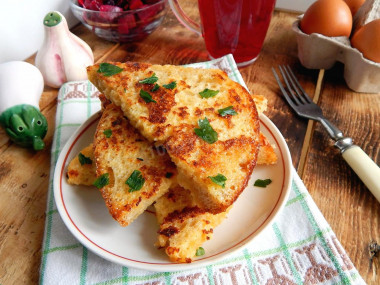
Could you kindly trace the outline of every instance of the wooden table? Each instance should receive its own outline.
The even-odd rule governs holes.
[[[270,103],[266,115],[276,124],[288,143],[294,165],[319,208],[329,223],[361,275],[368,284],[380,284],[380,257],[375,257],[372,268],[369,261],[368,244],[374,240],[380,243],[380,205],[345,162],[321,126],[296,117],[292,111],[281,97],[279,89],[270,68],[279,64],[289,64],[295,71],[306,91],[311,95],[317,96],[319,104],[330,119],[359,145],[378,165],[380,161],[380,94],[358,94],[348,89],[343,78],[343,65],[339,64],[324,73],[317,70],[308,70],[302,67],[297,57],[296,40],[290,26],[296,18],[295,14],[276,11],[260,56],[256,62],[248,67],[239,69],[250,90],[254,93],[265,95]],[[44,151],[36,152],[22,148],[10,142],[3,129],[0,130],[0,260],[0,285],[38,283],[41,253],[50,168],[50,154],[55,118],[57,89],[45,87],[39,106],[48,120],[49,130],[45,140],[47,146]],[[105,41],[98,38],[81,25],[75,27],[72,31],[87,42],[91,47],[97,62],[106,60],[117,61],[132,61],[156,63],[183,64],[208,60],[208,56],[202,39],[179,24],[179,23],[169,10],[167,17],[157,31],[141,42],[122,45]],[[191,2],[186,2],[189,13],[195,15],[196,9]],[[26,61],[34,63],[34,56]]]

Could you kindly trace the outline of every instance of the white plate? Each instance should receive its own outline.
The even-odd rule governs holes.
[[[122,227],[111,217],[99,192],[93,187],[69,185],[66,180],[66,168],[71,159],[78,154],[80,150],[92,142],[97,123],[100,117],[100,113],[96,113],[85,122],[73,135],[67,142],[58,159],[54,176],[54,194],[58,210],[64,222],[73,235],[85,246],[96,254],[110,261],[126,266],[153,271],[171,271],[184,270],[207,265],[225,257],[229,254],[238,250],[254,240],[263,230],[271,224],[286,202],[291,186],[291,160],[288,148],[281,134],[271,121],[265,116],[261,116],[261,130],[275,147],[279,159],[276,165],[256,167],[247,187],[235,203],[226,220],[214,230],[214,237],[204,244],[206,254],[189,264],[171,263],[163,250],[158,250],[154,246],[157,236],[158,226],[154,214],[148,211],[143,214],[128,227]],[[272,179],[272,183],[265,188],[253,187],[255,179]]]

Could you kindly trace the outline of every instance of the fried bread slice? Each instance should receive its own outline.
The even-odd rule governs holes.
[[[93,145],[92,143],[80,151],[78,155],[73,158],[70,162],[68,166],[67,172],[67,176],[68,180],[66,181],[70,184],[79,185],[84,185],[88,186],[92,185],[96,179],[96,170],[93,152]]]
[[[183,262],[190,263],[195,256],[198,248],[202,246],[204,242],[212,238],[214,228],[221,224],[226,217],[228,210],[217,214],[212,214],[198,207],[190,191],[178,185],[170,188],[168,193],[158,199],[154,205],[156,211],[156,215],[160,228],[158,232],[158,239],[155,245],[160,248],[165,248],[165,251],[171,261],[176,262]]]
[[[172,177],[176,172],[175,167],[166,153],[163,149],[158,149],[154,147],[132,127],[124,116],[119,107],[113,104],[105,106],[101,117],[97,127],[94,139],[94,157],[96,165],[96,174],[98,178],[108,176],[108,185],[100,185],[100,191],[111,215],[116,220],[123,226],[127,226],[155,201],[167,192],[172,182]]]
[[[255,103],[257,111],[259,115],[263,114],[267,109],[267,98],[262,95],[254,94],[253,93],[252,97]]]
[[[104,63],[91,66],[87,68],[88,78],[107,98],[120,107],[133,126],[138,129],[143,136],[152,142],[157,142],[164,145],[173,162],[177,165],[179,183],[184,187],[193,191],[198,203],[205,209],[213,213],[223,212],[236,200],[245,187],[256,163],[259,146],[259,123],[257,110],[252,96],[240,85],[229,78],[224,71],[213,69],[204,69],[166,65],[154,65],[129,62],[125,63]],[[222,115],[221,110],[229,108],[236,112]]]
[[[260,131],[260,149],[258,154],[257,165],[269,165],[277,163],[278,158],[275,152],[274,147],[269,141],[267,137],[262,133]]]

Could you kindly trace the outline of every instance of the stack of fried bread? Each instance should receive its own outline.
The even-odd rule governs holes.
[[[100,190],[111,215],[123,226],[128,225],[150,205],[154,205],[159,226],[157,246],[163,247],[171,260],[177,262],[190,262],[201,245],[212,237],[213,229],[222,222],[233,203],[244,189],[256,164],[274,164],[277,159],[272,146],[259,130],[258,112],[266,110],[266,99],[261,96],[252,96],[244,88],[227,77],[221,70],[203,69],[165,65],[165,66],[136,63],[104,63],[88,67],[88,78],[104,95],[102,113],[92,146],[86,148],[79,154],[95,161],[91,166],[79,163],[77,157],[73,159],[68,168],[68,183],[87,185],[106,176],[106,183],[100,184],[95,183]]]

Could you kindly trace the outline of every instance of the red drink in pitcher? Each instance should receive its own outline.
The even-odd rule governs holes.
[[[263,44],[269,25],[274,8],[275,0],[198,0],[200,14],[202,25],[202,33],[206,43],[206,47],[211,57],[216,58],[231,53],[240,67],[253,62],[259,54]]]

